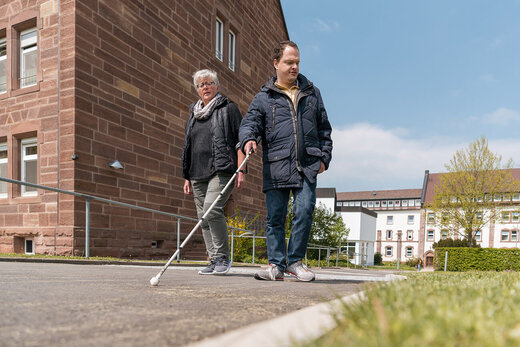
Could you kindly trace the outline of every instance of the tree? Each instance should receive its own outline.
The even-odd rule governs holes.
[[[321,205],[316,206],[313,213],[313,220],[309,239],[309,243],[311,243],[326,246],[330,246],[335,247],[342,244],[347,238],[349,231],[344,225],[342,217],[338,214],[335,213],[326,207],[320,204]],[[292,221],[294,216],[293,211],[293,199],[291,198],[288,205],[288,211],[286,223],[286,236],[289,236],[292,226]]]
[[[435,214],[435,224],[452,236],[461,235],[473,245],[476,232],[482,230],[483,226],[493,220],[498,216],[501,209],[513,205],[512,194],[520,192],[520,184],[512,175],[511,169],[513,165],[512,159],[502,165],[502,157],[491,152],[488,147],[488,143],[484,136],[469,144],[467,148],[457,151],[449,163],[445,165],[447,172],[441,175],[439,184],[435,187],[433,200],[428,206]]]

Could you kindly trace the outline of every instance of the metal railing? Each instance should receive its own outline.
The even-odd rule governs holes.
[[[181,220],[196,222],[199,220],[198,219],[179,215],[172,213],[162,211],[130,204],[121,202],[92,195],[70,191],[22,181],[1,177],[0,176],[0,181],[14,184],[23,185],[31,187],[75,196],[85,198],[86,203],[85,212],[86,210],[85,231],[85,259],[90,257],[89,245],[90,241],[90,204],[91,200],[94,200],[144,211],[169,216],[177,219],[177,249],[180,245],[180,236]],[[252,231],[231,226],[227,227],[232,230],[233,236],[235,230],[242,231],[246,233],[253,233]],[[180,259],[180,252],[177,258],[178,262]]]

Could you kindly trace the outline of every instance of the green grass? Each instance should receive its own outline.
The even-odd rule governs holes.
[[[371,284],[366,291],[366,299],[358,304],[345,306],[337,318],[339,326],[316,341],[310,342],[305,346],[414,346],[520,346],[520,274],[515,272],[487,272],[453,273],[436,272],[430,273],[408,274],[408,279],[384,284]]]

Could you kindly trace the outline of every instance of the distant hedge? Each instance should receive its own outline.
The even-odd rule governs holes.
[[[437,270],[443,270],[444,268],[446,250],[448,252],[447,271],[456,271],[460,272],[473,270],[490,271],[500,271],[509,270],[520,271],[520,249],[501,249],[487,248],[437,247],[435,251],[435,266]]]

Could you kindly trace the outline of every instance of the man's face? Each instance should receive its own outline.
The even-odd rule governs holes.
[[[293,85],[296,80],[299,73],[299,65],[300,59],[299,54],[299,50],[295,48],[290,46],[286,46],[283,52],[283,54],[280,60],[274,60],[274,66],[276,70],[277,76],[277,82],[281,85],[287,87]]]

